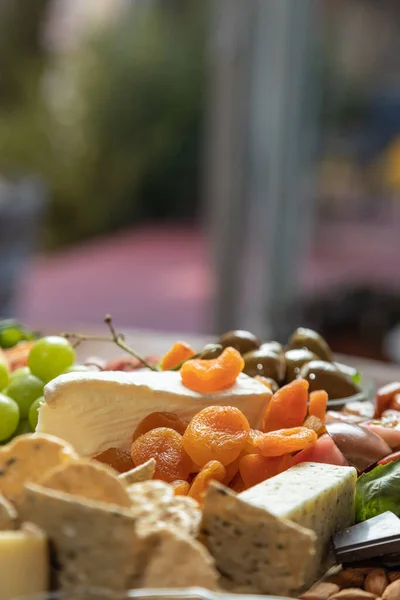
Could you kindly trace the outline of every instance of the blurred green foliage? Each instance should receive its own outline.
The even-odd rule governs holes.
[[[205,14],[204,3],[193,0],[184,1],[132,3],[123,17],[90,37],[79,50],[51,69],[48,83],[55,94],[55,100],[51,106],[42,101],[38,85],[46,63],[43,53],[39,52],[38,63],[20,73],[25,97],[20,110],[0,106],[1,168],[14,165],[21,169],[40,172],[49,184],[52,198],[46,228],[45,243],[48,248],[54,248],[148,219],[191,218],[196,214],[200,185],[201,161],[201,136],[204,105]],[[37,23],[44,12],[46,1],[31,0],[39,6]],[[30,92],[32,72],[35,80],[34,94]],[[13,59],[19,54],[9,47]],[[17,0],[26,7],[29,3]]]

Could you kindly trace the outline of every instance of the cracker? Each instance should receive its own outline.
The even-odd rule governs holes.
[[[12,504],[7,500],[4,497],[0,496],[0,531],[11,530],[16,529],[18,522],[18,515],[16,510]]]
[[[128,489],[132,504],[132,512],[138,521],[140,527],[149,527],[159,524],[164,525],[185,533],[192,537],[196,537],[198,532],[201,518],[201,512],[198,503],[191,498],[185,497],[174,497],[173,488],[169,484],[156,480],[131,485]]]
[[[173,529],[166,527],[157,529],[157,543],[144,570],[143,576],[140,581],[140,588],[188,588],[199,587],[217,591],[219,577],[213,559],[201,543],[184,535]]]
[[[146,462],[134,468],[127,472],[123,473],[119,475],[119,479],[125,483],[126,485],[130,485],[148,480],[152,480],[154,475],[156,466],[156,462],[153,457]]]
[[[7,499],[18,506],[24,491],[24,483],[29,482],[38,482],[48,470],[58,466],[78,459],[78,456],[70,445],[55,437],[44,434],[26,434],[16,438],[10,443],[0,449],[0,493]]]
[[[50,471],[38,482],[44,487],[86,498],[91,500],[114,504],[125,507],[130,507],[131,501],[126,488],[113,470],[105,465],[89,460],[80,460],[72,463],[61,465]]]
[[[27,484],[25,497],[21,509],[21,515],[24,520],[32,522],[43,530],[49,538],[55,551],[55,584],[62,590],[68,590],[80,587],[104,588],[119,591],[128,589],[131,581],[143,571],[144,566],[143,561],[147,559],[154,537],[153,535],[141,540],[136,534],[135,520],[129,510],[117,506],[93,501],[46,488],[35,484]]]
[[[200,529],[200,538],[216,561],[217,568],[223,577],[225,586],[232,591],[246,593],[279,595],[290,596],[290,592],[302,586],[308,566],[315,556],[316,534],[311,531],[289,521],[278,518],[262,508],[253,506],[242,500],[233,492],[223,485],[212,482],[205,495],[202,521]]]

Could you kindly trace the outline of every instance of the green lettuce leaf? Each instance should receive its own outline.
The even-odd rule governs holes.
[[[357,482],[356,489],[356,521],[360,522],[376,516],[386,511],[391,511],[400,517],[400,460],[383,465],[379,465],[371,471],[360,476]]]

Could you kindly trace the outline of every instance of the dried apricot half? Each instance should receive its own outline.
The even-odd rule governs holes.
[[[195,499],[201,503],[202,497],[210,482],[210,481],[214,480],[222,482],[226,476],[226,469],[219,461],[214,460],[207,463],[196,476],[193,481],[188,494],[191,497]]]
[[[201,467],[210,461],[217,460],[223,465],[228,465],[238,458],[243,449],[250,430],[250,426],[244,414],[237,407],[223,406],[211,406],[204,409],[192,418],[183,436],[183,447],[195,464]]]
[[[250,454],[240,458],[240,474],[246,487],[251,487],[284,471],[293,466],[294,461],[291,455],[288,455],[276,457],[265,457],[258,454]]]
[[[159,479],[169,483],[175,480],[185,480],[189,475],[192,468],[192,462],[183,447],[181,435],[173,429],[162,427],[149,431],[134,441],[131,448],[131,455],[134,465],[137,466],[146,462],[151,458],[155,458],[156,464],[154,479]]]
[[[210,360],[198,359],[189,360],[182,365],[180,371],[182,382],[187,388],[200,393],[212,393],[229,387],[233,385],[244,367],[244,361],[240,353],[232,347],[226,347],[219,357]]]
[[[173,412],[153,412],[146,416],[138,425],[133,435],[133,442],[142,435],[156,428],[165,427],[175,430],[182,435],[185,431],[187,427],[187,422]]]
[[[169,370],[179,366],[182,362],[191,358],[196,354],[192,347],[188,344],[181,341],[179,341],[174,344],[162,358],[160,364],[162,370]]]
[[[324,390],[317,390],[310,393],[309,404],[309,415],[312,416],[317,417],[320,421],[325,422],[328,400],[328,393]]]
[[[110,466],[120,473],[126,472],[130,470],[134,467],[130,454],[130,453],[124,450],[112,447],[93,457],[96,460],[102,463]]]
[[[269,403],[265,411],[261,428],[263,432],[268,432],[284,428],[290,428],[299,426],[303,423],[307,413],[308,397],[308,390],[309,386],[308,381],[301,379],[297,379],[277,390],[273,396]]]
[[[275,457],[293,453],[311,447],[316,443],[318,436],[316,432],[305,427],[296,427],[294,428],[282,429],[266,433],[257,437],[254,441],[254,445],[261,455],[268,457]]]
[[[182,480],[176,480],[172,482],[171,483],[171,484],[174,490],[174,494],[177,495],[187,495],[189,491],[190,487],[190,485],[188,481]]]

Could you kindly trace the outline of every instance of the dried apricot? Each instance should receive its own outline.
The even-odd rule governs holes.
[[[246,486],[240,474],[240,472],[238,472],[233,479],[230,484],[229,487],[237,493],[239,493],[245,490]]]
[[[175,430],[180,434],[183,435],[187,427],[187,422],[183,419],[174,413],[168,412],[153,412],[146,416],[139,424],[134,432],[132,441],[134,441],[149,431],[157,428],[164,427]]]
[[[182,480],[176,480],[172,482],[171,483],[171,484],[174,489],[174,494],[177,495],[187,495],[189,491],[190,487],[190,485],[188,481]]]
[[[229,485],[239,471],[239,463],[240,457],[225,467],[226,469],[226,475],[222,483],[227,486]]]
[[[25,341],[19,343],[15,346],[11,348],[4,350],[4,352],[10,371],[13,371],[19,368],[24,367],[28,365],[28,357],[31,349],[35,342],[33,341]]]
[[[189,360],[183,364],[180,370],[183,385],[192,390],[201,393],[209,393],[218,391],[229,387],[233,385],[244,367],[244,361],[240,353],[232,347],[226,347],[219,357],[210,360],[198,359]]]
[[[246,487],[251,487],[284,471],[293,466],[293,459],[291,455],[267,458],[258,454],[250,454],[240,458],[240,474]]]
[[[227,406],[211,406],[204,409],[192,418],[183,436],[183,447],[195,464],[202,467],[210,461],[217,460],[225,466],[230,464],[238,458],[243,448],[249,433],[250,427],[246,417],[238,408]]]
[[[273,396],[268,405],[264,414],[261,429],[265,432],[273,431],[284,428],[291,428],[301,426],[305,419],[307,413],[308,397],[308,391],[309,385],[307,381],[303,379],[296,379],[278,390]]]
[[[167,370],[172,369],[179,366],[182,362],[191,358],[196,354],[189,344],[179,341],[174,344],[162,358],[160,364],[162,370]]]
[[[316,417],[321,420],[319,421],[325,422],[325,419],[328,401],[328,393],[324,390],[317,390],[310,393],[309,404],[309,415]]]
[[[318,417],[312,415],[308,417],[307,418],[304,423],[303,426],[309,429],[311,429],[317,433],[318,437],[326,433],[326,428],[324,422],[319,419]]]
[[[129,452],[113,447],[93,457],[96,460],[100,462],[108,465],[115,469],[118,473],[123,473],[132,469],[134,466]]]
[[[226,469],[218,460],[212,460],[206,464],[196,476],[193,481],[189,491],[188,495],[200,502],[205,491],[212,480],[222,482],[226,476]]]
[[[186,453],[183,447],[181,435],[173,429],[164,427],[154,429],[146,433],[133,442],[131,450],[131,455],[134,465],[137,466],[146,462],[151,458],[155,458],[156,464],[154,479],[159,479],[167,482],[171,482],[178,479],[183,480],[187,479],[192,467],[192,461]]]
[[[250,429],[249,434],[247,438],[243,449],[242,454],[255,454],[259,453],[258,446],[257,448],[256,443],[257,439],[262,438],[265,434],[262,432],[258,430]]]
[[[283,429],[266,433],[254,440],[254,444],[260,454],[266,457],[275,457],[293,453],[310,447],[314,445],[318,438],[317,434],[313,430],[302,427],[297,427],[293,428]]]

